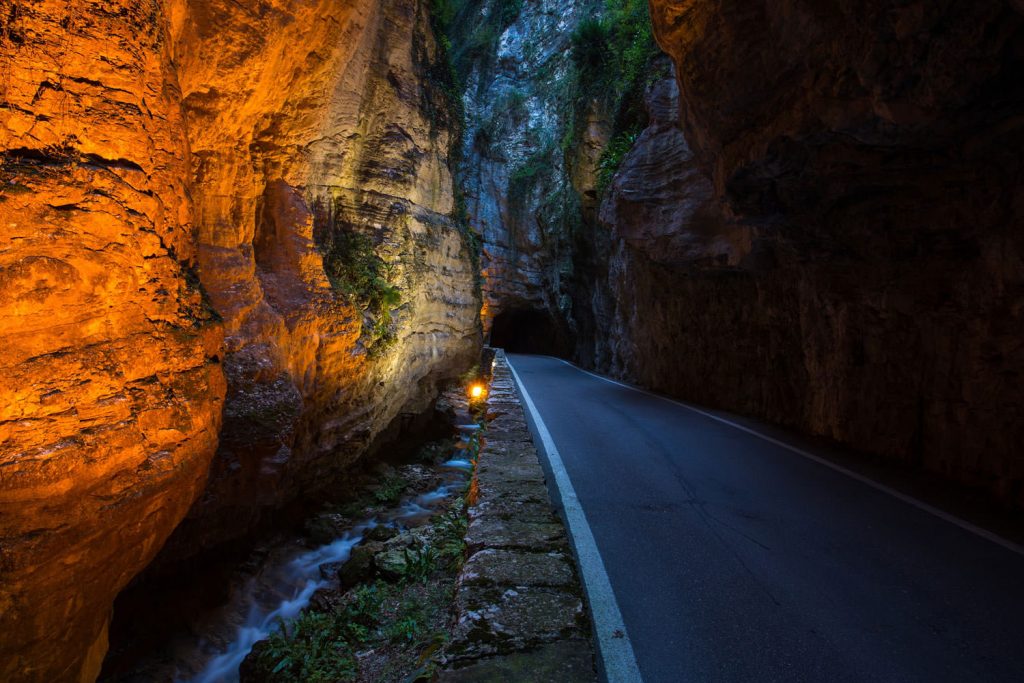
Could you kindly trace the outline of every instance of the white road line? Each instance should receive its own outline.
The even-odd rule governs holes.
[[[802,449],[761,433],[755,430],[684,403],[641,388],[611,379],[583,369],[563,359],[552,357],[548,357],[559,361],[578,371],[607,382],[663,400],[757,437],[824,466],[891,496],[1015,553],[1024,556],[1024,547],[899,491]]]
[[[632,646],[603,562],[584,512],[556,446],[524,384],[516,372],[510,360],[506,359],[537,432],[542,442],[541,446],[551,466],[582,573],[598,641],[599,649],[608,683],[642,683],[642,679]]]

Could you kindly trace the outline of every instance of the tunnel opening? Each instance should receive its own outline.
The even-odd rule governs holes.
[[[514,353],[542,354],[567,358],[571,356],[572,344],[567,332],[552,315],[542,310],[518,308],[500,312],[494,319],[490,335],[490,345]]]

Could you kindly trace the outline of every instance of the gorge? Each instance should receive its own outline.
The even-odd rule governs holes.
[[[567,358],[588,369],[693,403],[755,418],[835,443],[857,457],[947,484],[1019,524],[1024,502],[1024,6],[1017,0],[718,0],[0,0],[0,410],[0,679],[14,681],[93,681],[103,666],[115,598],[132,582],[144,588],[198,567],[228,546],[247,547],[295,504],[349,486],[355,467],[373,463],[430,419],[439,395],[479,362],[482,344]]]

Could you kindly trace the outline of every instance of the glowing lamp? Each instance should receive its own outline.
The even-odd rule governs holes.
[[[483,397],[485,390],[482,384],[477,383],[470,385],[469,391],[469,395],[471,399],[479,399]]]

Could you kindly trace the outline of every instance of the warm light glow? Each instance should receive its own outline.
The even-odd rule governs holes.
[[[481,398],[484,394],[484,387],[480,384],[473,384],[469,390],[470,397],[473,399],[477,399]]]

